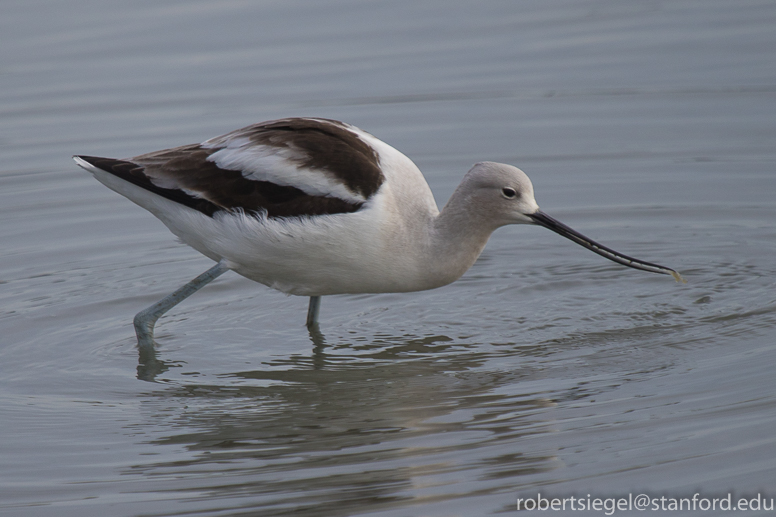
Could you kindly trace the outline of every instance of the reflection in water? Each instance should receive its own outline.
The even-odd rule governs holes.
[[[139,356],[137,370],[137,379],[150,382],[154,382],[157,376],[167,371],[171,368],[179,365],[179,363],[164,361],[159,359],[155,348],[149,347],[138,346]]]
[[[313,344],[313,363],[315,369],[321,369],[325,368],[326,364],[325,348],[326,344],[325,339],[320,329],[319,323],[315,321],[315,323],[307,327],[311,341]]]
[[[483,354],[446,336],[380,338],[368,344],[352,343],[327,346],[321,333],[311,333],[313,353],[269,362],[262,369],[224,374],[219,383],[178,385],[143,400],[155,416],[173,414],[169,423],[154,421],[152,427],[165,425],[174,432],[150,443],[157,445],[182,445],[191,453],[188,460],[135,465],[130,472],[164,480],[158,490],[180,490],[172,480],[186,480],[182,485],[193,497],[204,492],[211,499],[242,497],[246,508],[261,506],[263,515],[281,514],[293,508],[295,514],[328,515],[349,514],[348,509],[392,507],[426,501],[497,493],[514,485],[514,477],[554,469],[557,465],[553,455],[520,447],[522,438],[551,430],[542,415],[551,403],[532,394],[512,391],[526,372],[474,372],[484,361]],[[159,373],[172,364],[155,358],[144,363],[147,374],[155,364]]]
[[[157,376],[166,372],[173,367],[179,367],[183,363],[171,361],[165,361],[159,358],[157,351],[158,344],[152,340],[152,346],[144,346],[139,343],[137,347],[138,351],[137,379],[150,382],[156,382]],[[312,357],[314,368],[319,369],[325,367],[325,355],[323,352],[325,348],[325,338],[320,329],[319,325],[316,324],[308,328],[310,339],[313,345],[313,352]]]

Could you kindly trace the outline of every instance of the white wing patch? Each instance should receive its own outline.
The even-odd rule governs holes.
[[[242,171],[243,176],[248,179],[271,182],[278,185],[294,187],[312,196],[335,197],[353,203],[362,203],[367,200],[361,195],[352,191],[333,174],[325,170],[305,167],[298,165],[306,159],[304,152],[291,147],[280,147],[258,144],[246,137],[236,136],[225,141],[223,138],[211,139],[200,145],[205,148],[226,146],[210,155],[207,159],[223,169]]]

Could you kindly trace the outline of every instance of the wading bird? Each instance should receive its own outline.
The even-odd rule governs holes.
[[[337,294],[403,292],[433,289],[455,281],[476,262],[493,230],[508,224],[541,225],[610,260],[635,269],[681,277],[672,269],[623,255],[588,238],[539,210],[530,179],[519,169],[502,163],[482,162],[472,166],[441,212],[419,168],[405,155],[366,132],[342,122],[317,118],[287,118],[252,125],[200,143],[154,152],[122,160],[78,155],[73,159],[99,181],[154,214],[182,241],[218,263],[167,297],[136,315],[134,323],[140,347],[153,347],[153,329],[158,317],[227,270],[288,294],[310,297],[307,321],[308,329],[317,325],[321,296]]]

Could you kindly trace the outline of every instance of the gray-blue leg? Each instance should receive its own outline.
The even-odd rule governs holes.
[[[321,296],[311,296],[309,302],[306,326],[310,329],[314,326],[318,326],[318,319],[320,308]]]
[[[220,262],[160,301],[145,309],[137,314],[134,319],[134,325],[136,332],[139,347],[144,348],[153,348],[154,344],[154,326],[157,320],[169,310],[225,272],[230,269],[222,262]]]

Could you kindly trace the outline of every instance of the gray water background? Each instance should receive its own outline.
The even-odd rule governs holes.
[[[751,0],[610,1],[604,0],[323,2],[3,0],[0,25],[0,514],[18,516],[308,515],[471,516],[514,512],[517,497],[619,497],[644,493],[657,497],[776,495],[776,2]],[[159,321],[157,356],[139,358],[131,324],[132,316],[212,264],[179,242],[151,215],[99,184],[70,160],[72,153],[121,157],[199,141],[261,120],[300,115],[328,117],[353,123],[404,151],[424,172],[441,206],[473,162],[491,160],[516,164],[532,177],[543,210],[616,250],[681,270],[688,284],[617,266],[541,228],[511,227],[497,231],[479,261],[458,283],[423,293],[327,297],[322,301],[322,344],[303,328],[307,299],[281,295],[230,272]]]

